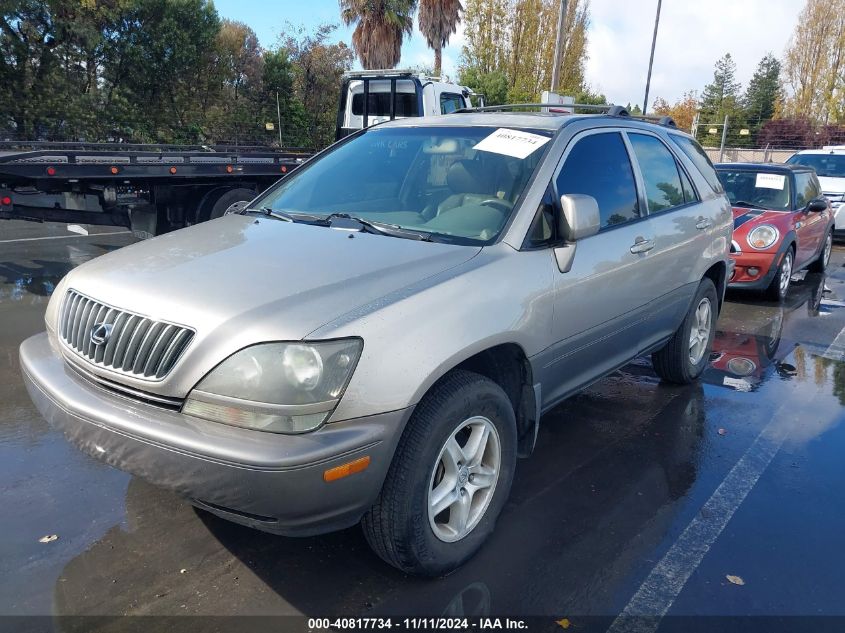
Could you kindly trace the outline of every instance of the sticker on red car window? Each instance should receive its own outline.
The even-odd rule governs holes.
[[[762,173],[758,173],[756,176],[755,188],[761,188],[783,190],[785,186],[786,179],[785,175],[780,174]]]
[[[473,149],[483,151],[501,154],[521,159],[525,158],[548,142],[551,138],[527,132],[504,128],[499,128],[474,146]]]

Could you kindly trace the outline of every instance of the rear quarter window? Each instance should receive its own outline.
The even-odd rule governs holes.
[[[671,140],[691,161],[716,193],[723,193],[724,189],[707,154],[695,140],[674,134],[668,134]]]

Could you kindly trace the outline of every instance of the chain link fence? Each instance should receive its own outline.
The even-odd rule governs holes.
[[[718,122],[705,122],[696,117],[691,130],[702,145],[713,162],[764,162],[783,163],[798,151],[831,147],[845,147],[845,125],[815,123],[807,119],[775,119],[764,121],[731,120],[728,116]]]

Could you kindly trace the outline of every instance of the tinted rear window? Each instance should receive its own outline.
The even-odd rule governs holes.
[[[679,136],[675,134],[670,134],[669,137],[675,144],[692,162],[715,192],[722,193],[723,189],[722,185],[708,156],[697,142],[690,138]]]
[[[371,92],[368,96],[368,116],[377,116],[381,117],[390,115],[390,93],[386,92]],[[395,115],[398,117],[413,117],[418,115],[417,104],[417,97],[415,93],[410,93],[396,92],[396,106]],[[352,114],[358,116],[363,116],[363,103],[364,105],[363,93],[355,93],[352,99]]]

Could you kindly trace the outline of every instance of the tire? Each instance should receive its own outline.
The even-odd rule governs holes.
[[[782,302],[786,297],[788,293],[790,281],[789,280],[794,270],[794,250],[791,246],[786,251],[778,264],[777,271],[770,284],[764,292],[764,296],[769,300],[778,302]]]
[[[442,576],[454,570],[474,555],[493,531],[496,520],[508,497],[515,468],[517,443],[515,412],[504,390],[490,379],[469,371],[455,370],[440,380],[421,401],[411,418],[401,438],[378,499],[364,517],[362,525],[366,539],[376,554],[389,564],[407,573],[422,576]],[[448,451],[446,445],[461,427],[466,429],[457,434],[457,445],[464,449],[487,431],[486,448],[478,466],[470,466],[473,480],[483,478],[493,483],[488,487],[475,487],[466,468],[447,470],[446,463],[454,453],[473,461],[472,456]],[[439,488],[446,491],[444,498],[455,500],[432,518],[429,505]],[[459,525],[459,508],[469,508],[464,533],[453,533],[450,524]],[[497,475],[494,457],[499,454]]]
[[[709,356],[715,333],[715,327],[718,308],[718,299],[715,286],[710,278],[703,278],[700,284],[686,316],[678,329],[664,347],[652,354],[652,362],[656,373],[664,381],[677,384],[689,384],[699,377],[709,362]],[[694,326],[698,339],[697,346],[694,350],[691,342]],[[706,310],[707,314],[703,314],[700,310]]]
[[[818,258],[808,267],[808,271],[818,273],[825,272],[828,266],[832,250],[833,238],[833,232],[832,230],[827,233]]]
[[[207,220],[215,219],[223,216],[225,212],[233,203],[241,201],[249,201],[256,197],[255,191],[247,188],[237,188],[224,192],[211,207]]]

